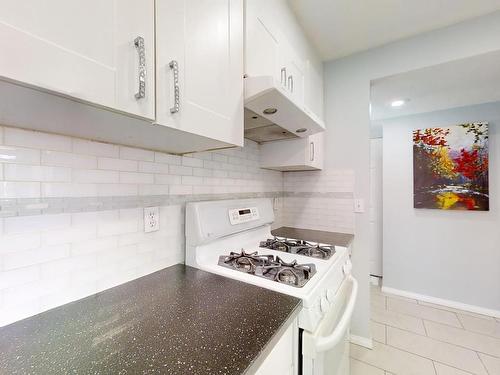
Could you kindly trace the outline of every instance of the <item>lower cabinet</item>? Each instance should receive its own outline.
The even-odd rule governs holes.
[[[295,319],[289,326],[267,356],[263,362],[255,373],[257,375],[294,375],[298,374],[298,329],[297,320]]]
[[[303,138],[275,141],[265,143],[261,145],[261,168],[283,171],[295,171],[318,170],[323,169],[324,161],[324,133],[322,132]]]

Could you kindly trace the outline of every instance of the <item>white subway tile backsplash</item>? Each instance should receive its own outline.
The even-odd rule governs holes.
[[[169,172],[169,166],[170,165],[166,164],[151,162],[139,162],[139,166],[138,167],[140,172],[151,173],[168,174]]]
[[[63,167],[54,167],[34,165],[9,164],[4,166],[4,179],[10,181],[39,181],[62,182],[67,182],[71,181],[71,169]]]
[[[120,146],[120,157],[121,159],[125,159],[143,161],[154,161],[155,157],[155,153],[152,151],[141,149],[128,147]]]
[[[0,182],[0,199],[13,198],[36,198],[40,197],[40,182],[15,182],[10,181],[6,182]]]
[[[182,176],[187,175],[192,175],[193,173],[193,168],[191,167],[183,166],[171,165],[170,168],[170,173],[174,175],[178,175]]]
[[[97,169],[97,159],[95,156],[83,155],[76,154],[64,152],[52,151],[48,151],[46,150],[41,152],[41,165],[58,166],[85,169]]]
[[[193,175],[195,176],[199,176],[204,177],[211,176],[213,175],[213,171],[209,169],[199,168],[194,167],[193,170]]]
[[[119,158],[119,146],[110,144],[92,141],[75,138],[73,138],[73,152],[77,154],[81,154],[98,156],[114,158]]]
[[[42,149],[71,152],[72,150],[72,142],[70,137],[63,136],[52,134],[7,127],[4,130],[4,144],[9,145]]]
[[[32,282],[40,278],[40,272],[39,268],[35,266],[30,266],[32,267],[28,267],[13,269],[9,271],[4,271],[0,273],[0,290],[5,289]]]
[[[184,185],[171,185],[169,189],[170,194],[173,195],[184,195],[193,194],[193,188],[192,186]]]
[[[65,276],[42,280],[38,280],[34,282],[14,287],[4,290],[4,305],[11,306],[22,305],[28,302],[31,303],[35,303],[40,297],[54,293],[63,290],[69,283],[69,276]]]
[[[37,150],[24,148],[8,146],[0,146],[0,163],[5,163],[28,164],[40,164],[40,150]]]
[[[155,152],[155,161],[159,163],[165,163],[173,165],[181,165],[182,159],[180,156],[163,153],[157,152]]]
[[[149,185],[139,185],[139,195],[143,196],[148,195],[168,195],[169,193],[169,185],[153,184]]]
[[[56,215],[41,215],[31,216],[9,217],[4,219],[4,235],[7,235],[20,233],[33,232],[55,229],[66,230],[71,224],[71,214],[58,214]]]
[[[111,170],[124,171],[138,171],[138,162],[131,160],[126,160],[111,158],[106,158],[102,157],[98,159],[98,168],[101,169]]]
[[[96,238],[97,234],[96,228],[91,226],[73,226],[62,231],[60,230],[52,230],[46,231],[41,233],[41,241],[43,245],[55,245],[66,244],[76,242],[84,241]]]
[[[43,246],[37,249],[8,253],[2,255],[4,270],[10,270],[42,263],[69,256],[70,250],[70,246],[66,244],[67,245],[47,246]]]
[[[97,142],[13,129],[8,138],[9,143],[0,146],[0,198],[34,198],[31,203],[50,202],[52,208],[65,210],[69,201],[64,197],[82,197],[82,209],[101,210],[110,207],[126,207],[129,202],[135,202],[139,196],[279,192],[283,191],[283,173],[258,169],[259,147],[256,143],[246,141],[246,148],[192,154],[180,156]],[[6,217],[0,219],[0,326],[21,318],[152,272],[184,260],[184,205],[160,206],[160,231],[146,234],[143,227],[143,209],[134,203],[132,209]],[[2,213],[10,209],[11,201],[0,203]],[[0,126],[0,143],[5,129]]]
[[[185,185],[200,185],[203,183],[203,179],[202,177],[190,176],[182,176],[182,184]]]
[[[38,231],[34,233],[26,233],[10,235],[0,235],[0,254],[4,253],[28,250],[33,249],[40,247],[41,241],[41,235]]]
[[[120,183],[131,184],[153,184],[154,182],[154,175],[152,174],[143,173],[129,172],[120,172]]]
[[[98,184],[70,183],[42,183],[41,190],[41,196],[50,198],[61,197],[88,197],[97,196],[98,188]]]
[[[97,196],[134,196],[138,195],[138,185],[134,184],[127,184],[122,183],[118,184],[99,184],[97,187]]]
[[[114,236],[94,239],[86,241],[80,241],[72,243],[71,248],[71,252],[72,256],[77,256],[85,254],[94,253],[99,253],[113,250],[118,248],[118,238]]]
[[[76,183],[80,183],[84,184],[91,183],[119,183],[120,176],[118,171],[98,170],[79,170],[75,169],[72,174],[73,182]]]
[[[203,161],[202,159],[198,159],[193,157],[189,157],[183,156],[182,159],[182,164],[183,166],[194,167],[203,167]]]

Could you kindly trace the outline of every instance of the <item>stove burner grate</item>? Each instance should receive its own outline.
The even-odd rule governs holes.
[[[260,242],[260,247],[296,254],[322,259],[328,259],[336,252],[334,245],[321,245],[318,243],[314,243],[301,240],[293,240],[284,238],[274,237],[273,239],[269,239]]]
[[[281,283],[297,287],[301,287],[305,285],[315,273],[316,269],[314,264],[300,264],[295,260],[289,263],[285,262],[280,258],[272,255],[260,255],[256,252],[251,253],[247,253],[242,249],[241,253],[231,252],[229,256],[220,256],[218,264],[222,266],[251,274]]]

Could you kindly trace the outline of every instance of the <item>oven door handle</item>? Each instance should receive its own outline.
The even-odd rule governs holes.
[[[314,347],[313,351],[317,353],[327,351],[338,345],[343,339],[345,334],[349,327],[356,301],[358,292],[358,281],[350,274],[347,279],[352,282],[352,286],[348,301],[342,316],[332,333],[327,336],[311,337],[310,343]]]

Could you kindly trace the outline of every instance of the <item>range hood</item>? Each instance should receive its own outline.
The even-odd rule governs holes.
[[[280,85],[276,83],[274,77],[270,76],[245,77],[245,138],[253,140],[257,142],[262,142],[302,137],[306,137],[313,134],[324,131],[325,127],[321,120],[316,116],[297,104],[289,97],[289,93]]]

